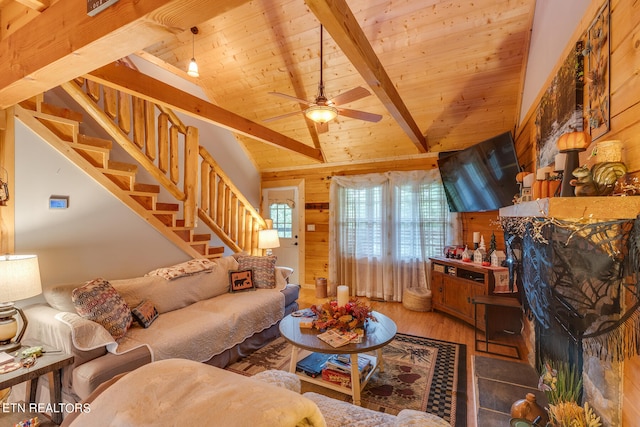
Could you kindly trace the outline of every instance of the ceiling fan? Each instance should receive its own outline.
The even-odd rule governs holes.
[[[323,71],[323,28],[321,24],[320,29],[320,79],[318,89],[318,94],[314,101],[312,102],[293,96],[278,92],[269,92],[269,94],[281,97],[307,105],[306,109],[281,115],[264,120],[264,122],[269,122],[302,113],[315,123],[318,133],[323,133],[328,131],[328,122],[336,118],[338,115],[371,122],[377,122],[382,119],[382,115],[339,107],[340,105],[349,103],[365,97],[371,95],[369,91],[362,87],[357,87],[347,91],[330,99],[326,97],[324,92]]]

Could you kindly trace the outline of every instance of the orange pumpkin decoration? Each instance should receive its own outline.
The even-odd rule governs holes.
[[[540,198],[554,197],[561,183],[561,180],[536,180],[533,185],[532,190],[532,196],[533,200]]]
[[[584,151],[591,143],[591,137],[588,133],[580,131],[578,132],[576,131],[563,134],[557,141],[557,147],[560,152],[574,151]]]
[[[529,174],[531,172],[519,172],[516,176],[516,182],[523,182],[525,176]]]

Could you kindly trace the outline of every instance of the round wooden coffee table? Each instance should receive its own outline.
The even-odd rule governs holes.
[[[372,312],[373,316],[377,319],[377,322],[368,321],[363,339],[360,343],[350,343],[336,348],[318,338],[319,331],[314,329],[300,328],[300,321],[310,321],[311,319],[303,317],[296,317],[289,315],[283,318],[279,325],[280,333],[292,346],[291,360],[289,369],[291,373],[296,373],[302,380],[335,390],[352,396],[354,404],[360,405],[360,398],[361,390],[377,368],[382,372],[384,368],[382,354],[382,348],[393,340],[397,332],[396,324],[389,317],[377,312]],[[343,386],[296,372],[296,368],[300,349],[318,353],[331,354],[349,354],[351,359],[351,388]],[[361,381],[358,365],[358,354],[377,351],[374,366]]]

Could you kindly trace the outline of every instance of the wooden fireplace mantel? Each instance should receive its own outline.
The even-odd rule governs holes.
[[[640,213],[640,196],[607,196],[603,197],[562,197],[544,198],[505,207],[499,210],[499,217],[547,217],[568,220],[584,220],[603,221],[619,219],[635,219]]]

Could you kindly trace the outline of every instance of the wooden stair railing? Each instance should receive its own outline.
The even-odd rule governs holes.
[[[168,108],[86,79],[78,79],[61,86],[124,150],[132,158],[154,178],[178,203],[161,203],[156,200],[161,190],[158,185],[136,183],[137,166],[109,160],[112,142],[79,134],[78,129],[83,115],[43,103],[41,97],[22,103],[21,115],[25,115],[27,111],[53,135],[37,130],[59,140],[50,143],[95,178],[98,173],[109,181],[97,180],[174,242],[176,237],[188,246],[177,244],[190,255],[196,257],[221,257],[224,248],[209,248],[210,234],[194,234],[196,215],[232,250],[258,254],[257,241],[258,230],[265,227],[264,220],[232,183],[207,151],[199,145],[197,128],[184,125],[174,113]],[[89,172],[87,165],[77,163],[87,163],[97,170],[96,174]],[[196,197],[200,194],[201,208],[197,207]],[[182,206],[182,219],[178,217]],[[68,156],[73,152],[80,156]]]

